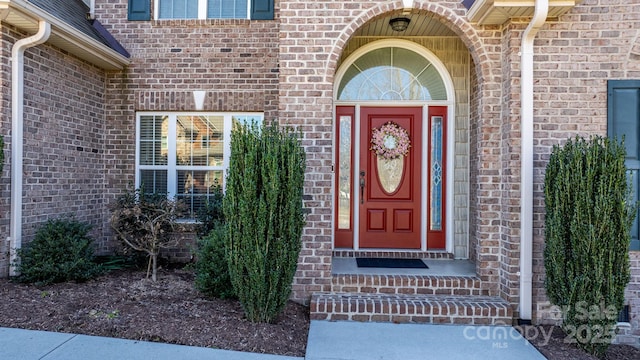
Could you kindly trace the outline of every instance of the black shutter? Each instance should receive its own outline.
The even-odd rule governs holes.
[[[251,0],[251,20],[274,20],[274,0]]]
[[[640,193],[640,184],[639,180],[640,172],[640,80],[610,80],[608,83],[608,101],[607,105],[608,113],[608,136],[620,139],[624,136],[627,155],[625,164],[632,176],[632,188],[634,201],[638,201],[638,197]],[[640,217],[637,215],[631,230],[631,239],[630,250],[640,250],[640,228],[639,223]]]
[[[150,20],[151,14],[150,7],[151,3],[150,0],[128,0],[128,20],[133,21],[146,21]]]

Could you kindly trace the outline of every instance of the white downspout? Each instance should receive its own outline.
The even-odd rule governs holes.
[[[532,321],[532,281],[533,273],[532,269],[533,233],[533,154],[534,150],[533,143],[534,132],[533,127],[533,73],[534,39],[540,29],[545,22],[548,14],[549,0],[535,0],[535,9],[533,18],[523,34],[521,48],[521,210],[520,214],[521,222],[520,273],[520,291],[519,314],[521,320]]]
[[[88,20],[94,20],[95,18],[95,0],[90,0],[89,5],[90,10],[88,14],[87,13]]]
[[[18,260],[17,251],[22,245],[22,211],[23,165],[23,132],[24,110],[24,53],[27,48],[33,47],[46,42],[50,35],[51,31],[51,25],[45,21],[39,21],[39,31],[33,36],[16,41],[12,49],[12,76],[11,80],[12,86],[12,125],[11,148],[11,208],[10,231],[9,246],[10,244],[10,275],[13,276],[17,275],[15,266],[15,262]]]

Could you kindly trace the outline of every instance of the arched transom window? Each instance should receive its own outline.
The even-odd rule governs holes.
[[[447,100],[447,95],[444,82],[435,66],[421,55],[411,50],[397,47],[385,47],[368,52],[354,61],[345,72],[338,90],[338,100],[344,100],[348,101],[361,100]]]

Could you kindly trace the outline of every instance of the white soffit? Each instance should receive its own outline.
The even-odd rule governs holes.
[[[78,31],[74,28],[59,19],[24,1],[8,0],[0,0],[0,23],[5,24],[9,24],[29,34],[35,34],[38,30],[38,21],[43,20],[51,23],[52,29],[51,35],[47,43],[64,50],[86,61],[106,70],[120,70],[130,63],[129,59],[123,55],[103,44]]]
[[[476,0],[468,11],[467,16],[470,21],[482,25],[501,25],[511,18],[520,17],[532,17],[535,9],[535,0]],[[567,12],[583,0],[549,0],[549,8],[548,17],[559,17]]]

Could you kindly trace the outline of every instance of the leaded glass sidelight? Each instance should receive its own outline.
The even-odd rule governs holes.
[[[339,116],[339,123],[340,138],[339,149],[339,171],[338,188],[339,192],[338,205],[338,229],[351,229],[351,194],[352,180],[351,176],[352,150],[352,120],[351,116]]]
[[[343,77],[338,90],[338,100],[446,100],[447,98],[444,82],[436,68],[422,56],[415,52],[407,49],[392,47],[387,47],[374,50],[365,54],[356,60],[347,70]]]
[[[443,189],[443,117],[439,116],[434,116],[431,120],[430,143],[430,194],[430,230],[435,231],[442,230],[442,211]]]

